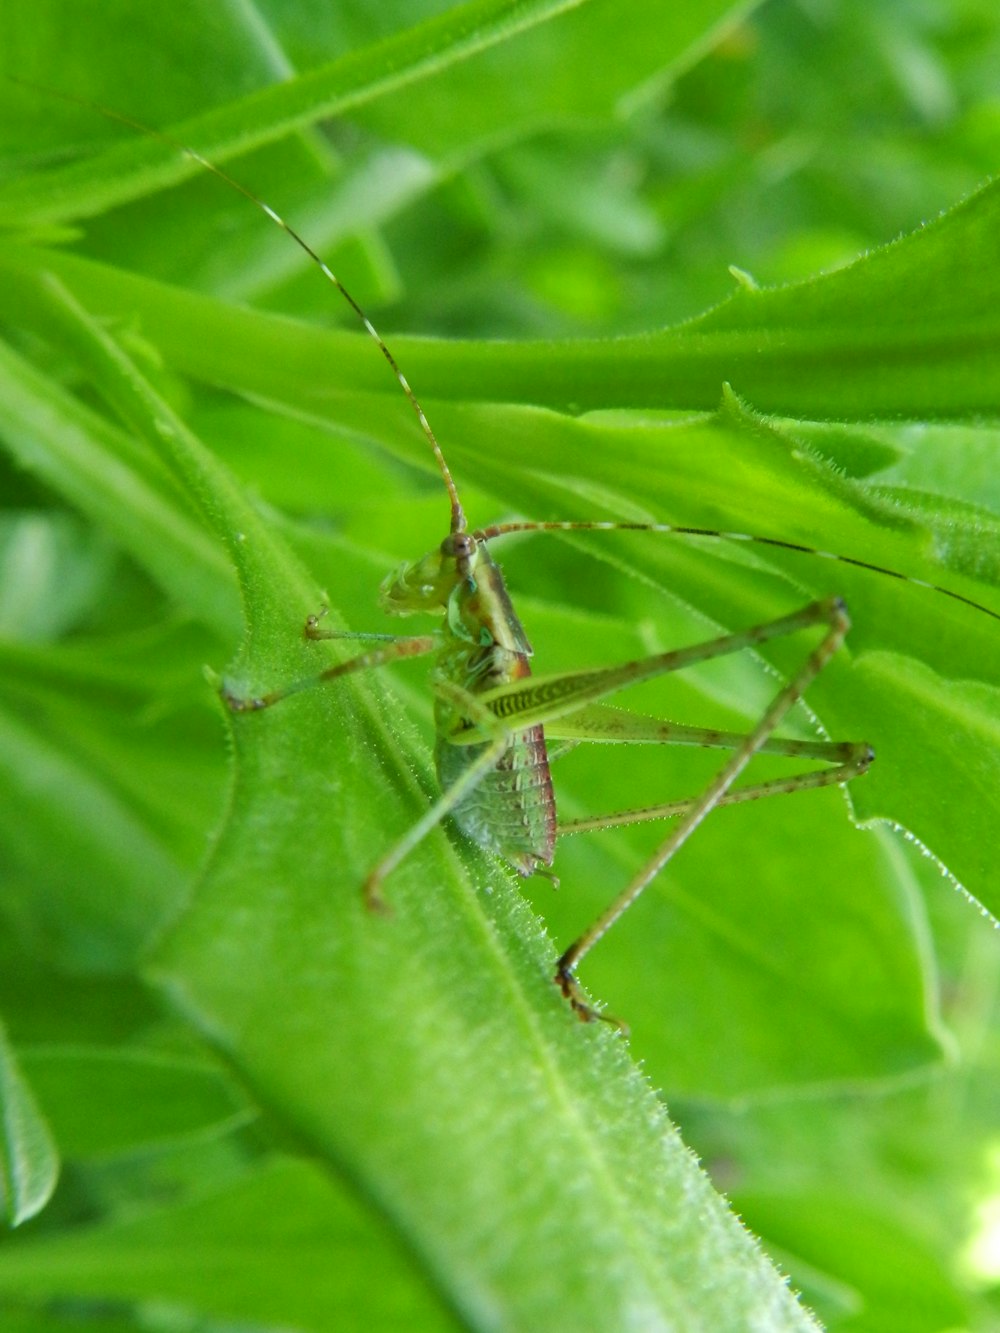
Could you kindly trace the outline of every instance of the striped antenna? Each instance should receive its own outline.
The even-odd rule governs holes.
[[[15,76],[7,76],[14,82],[41,94],[54,97],[97,113],[110,121],[120,123],[145,136],[160,141],[194,161],[248,200],[292,239],[336,289],[354,312],[364,329],[381,351],[399,385],[408,399],[436,461],[448,494],[451,509],[450,530],[453,534],[466,531],[466,520],[455,483],[439,443],[419,401],[388,346],[354,297],[323,259],[301,235],[267,203],[246,186],[194,149],[163,132],[118,111],[65,92],[46,88]]]
[[[727,531],[702,527],[654,523],[603,521],[512,521],[477,530],[472,534],[475,540],[484,542],[515,533],[587,531],[638,531],[707,538],[730,542],[752,543],[781,549],[850,565],[929,590],[965,605],[1000,622],[1000,612],[954,590],[857,557],[821,550],[808,545],[763,535]]]

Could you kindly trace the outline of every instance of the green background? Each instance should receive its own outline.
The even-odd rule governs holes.
[[[996,1147],[1000,772],[1000,365],[999,20],[991,3],[653,3],[649,0],[472,0],[468,3],[95,4],[45,0],[0,11],[0,71],[37,85],[0,84],[0,794],[0,1203],[0,1316],[11,1329],[809,1329],[816,1320],[845,1331],[1000,1328],[997,1258],[983,1247],[982,1206],[1000,1186]],[[561,885],[517,881],[447,827],[432,834],[387,883],[391,920],[363,911],[362,877],[433,799],[429,695],[421,662],[302,695],[265,714],[226,717],[214,685],[261,691],[316,670],[338,651],[302,641],[304,617],[325,605],[354,630],[381,630],[379,580],[441,539],[448,506],[407,402],[348,308],[277,226],[170,144],[98,113],[96,103],[192,146],[289,219],[321,251],[386,336],[435,425],[473,525],[515,517],[659,521],[777,537],[881,566],[959,595],[776,548],[644,534],[541,536],[495,544],[542,671],[595,667],[748,627],[835,592],[848,598],[854,629],[788,729],[873,743],[878,762],[858,784],[718,812],[581,969],[590,994],[629,1021],[631,1038],[576,1023],[550,980],[555,960],[665,834],[662,825],[568,838],[556,854]],[[593,746],[554,766],[563,817],[687,796],[714,772],[711,753]],[[695,724],[747,727],[809,648],[803,636],[624,695],[621,703]]]

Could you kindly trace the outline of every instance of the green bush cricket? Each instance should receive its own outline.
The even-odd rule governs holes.
[[[412,656],[435,655],[430,681],[435,704],[436,764],[442,795],[373,868],[363,885],[366,902],[374,910],[386,910],[385,879],[417,843],[448,815],[467,836],[526,876],[548,870],[559,834],[658,819],[676,819],[672,831],[597,920],[560,956],[555,980],[581,1020],[608,1017],[588,1004],[575,978],[579,963],[717,806],[846,782],[864,773],[874,757],[868,743],[789,740],[776,735],[779,725],[842,643],[850,625],[844,603],[835,597],[816,601],[788,615],[695,645],[601,669],[532,676],[530,645],[490,549],[495,540],[517,533],[627,530],[758,543],[842,561],[914,584],[923,582],[882,566],[766,536],[668,524],[570,521],[509,522],[471,530],[443,451],[417,399],[388,348],[353,297],[310,245],[261,199],[195,151],[116,113],[94,108],[144,133],[166,140],[251,201],[292,238],[348,302],[386,360],[411,405],[439,471],[450,505],[448,532],[440,545],[384,582],[382,608],[392,614],[432,613],[444,618],[438,631],[410,636],[325,633],[319,614],[309,618],[304,631],[310,639],[337,638],[372,644],[357,655],[312,676],[252,697],[224,689],[225,702],[235,711],[261,710],[304,688]],[[729,756],[701,794],[683,801],[559,822],[549,766],[549,742],[565,748],[583,741],[682,744],[729,751]],[[604,702],[630,685],[811,629],[821,637],[749,731],[740,734],[623,713]],[[824,762],[829,766],[735,789],[733,785],[757,753]],[[946,588],[922,584],[995,617],[996,613]]]

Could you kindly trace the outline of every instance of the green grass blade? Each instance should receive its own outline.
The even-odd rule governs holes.
[[[332,115],[340,114],[421,78],[432,77],[453,62],[467,58],[530,27],[548,21],[589,0],[470,0],[465,4],[290,81],[255,92],[239,102],[186,121],[168,130],[178,144],[195,146],[202,155],[220,164]],[[105,154],[103,162],[67,167],[55,178],[47,174],[40,182],[27,178],[7,186],[0,200],[0,214],[17,223],[36,225],[96,215],[111,207],[201,173],[205,169],[168,142],[132,139]]]

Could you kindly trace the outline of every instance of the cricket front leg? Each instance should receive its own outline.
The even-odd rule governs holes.
[[[219,693],[232,712],[247,712],[258,711],[272,706],[295,694],[360,671],[377,669],[408,657],[425,655],[440,648],[440,637],[433,635],[398,637],[350,633],[310,634],[307,621],[307,637],[347,639],[366,641],[375,640],[381,643],[381,647],[368,651],[307,677],[301,678],[263,694],[246,696],[235,693],[228,685],[224,685]]]
[[[389,909],[382,892],[382,884],[386,878],[429,832],[444,820],[455,808],[486,776],[499,761],[509,742],[510,731],[474,695],[451,682],[439,679],[434,682],[435,693],[447,701],[463,716],[476,724],[487,743],[473,761],[467,765],[461,775],[379,860],[366,878],[363,888],[366,905],[372,910],[386,914]]]

